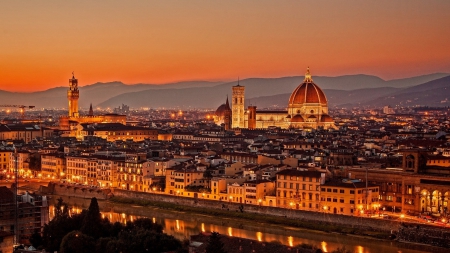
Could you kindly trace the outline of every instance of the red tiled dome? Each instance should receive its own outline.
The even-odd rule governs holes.
[[[303,83],[297,87],[291,95],[289,100],[289,104],[293,104],[314,103],[327,104],[327,100],[323,92],[316,84],[312,83]]]
[[[215,113],[216,116],[224,116],[226,111],[229,110],[227,111],[231,111],[230,107],[225,104],[222,104],[222,105],[218,107]]]
[[[231,112],[231,109],[229,105],[228,98],[227,96],[226,102],[227,103],[225,103],[218,107],[215,113],[215,115],[220,117],[225,116],[226,111]]]
[[[315,103],[319,103],[323,105],[327,105],[327,100],[325,95],[321,89],[313,82],[308,67],[308,70],[305,76],[305,79],[302,84],[299,85],[293,92],[290,97],[289,102],[290,105],[294,104]]]

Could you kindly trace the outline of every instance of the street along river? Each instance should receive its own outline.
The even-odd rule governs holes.
[[[321,232],[303,229],[273,225],[256,221],[240,220],[202,215],[193,213],[188,213],[150,207],[133,206],[122,204],[112,203],[100,200],[99,204],[102,216],[107,218],[111,221],[124,223],[130,221],[143,217],[149,218],[163,226],[164,232],[181,240],[200,233],[201,232],[210,232],[215,231],[225,235],[250,239],[267,242],[277,241],[283,244],[293,246],[304,243],[315,245],[320,248],[325,252],[330,252],[340,247],[344,246],[352,252],[363,253],[376,253],[380,252],[387,253],[393,252],[398,253],[411,253],[426,252],[428,251],[408,249],[413,245],[403,244],[396,243],[398,242],[378,240],[368,238]],[[63,196],[64,201],[69,205],[71,212],[78,213],[89,207],[90,200]],[[50,201],[50,220],[54,215],[54,205],[58,196],[54,196]],[[429,252],[435,252],[440,248],[433,248]]]

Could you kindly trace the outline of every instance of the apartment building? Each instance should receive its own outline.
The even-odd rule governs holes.
[[[0,152],[0,172],[2,173],[6,173],[8,170],[10,161],[11,153],[13,153],[13,150],[3,149],[1,149]]]
[[[146,153],[127,153],[125,156],[125,160],[124,164],[118,164],[117,179],[117,183],[119,188],[123,189],[135,191],[143,191],[144,187],[143,172],[145,167],[147,167],[147,162]]]
[[[97,165],[97,158],[86,156],[67,156],[66,159],[67,173],[66,178],[68,182],[78,183],[82,184],[91,185],[97,185],[97,179],[96,175]]]
[[[53,153],[46,153],[41,155],[41,172],[42,178],[55,179],[62,179],[66,178],[66,159],[63,154]]]
[[[345,179],[345,180],[334,182],[328,182],[321,186],[321,211],[337,214],[354,215],[358,215],[369,214],[379,210],[380,205],[378,200],[379,188],[377,185],[369,184],[366,187],[366,183],[359,180],[355,180]]]
[[[267,180],[251,180],[253,181],[248,181],[244,182],[245,195],[244,202],[246,204],[261,205],[266,204],[265,201],[265,196],[268,195],[274,194],[275,188],[275,182]]]
[[[318,171],[299,170],[291,169],[286,169],[277,173],[277,182],[276,180],[277,187],[276,192],[277,205],[278,207],[294,209],[316,211],[320,209],[320,186],[325,183],[325,173]]]

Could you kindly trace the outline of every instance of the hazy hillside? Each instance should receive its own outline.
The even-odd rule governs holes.
[[[397,105],[412,106],[416,105],[437,106],[450,106],[450,76],[445,77],[407,88],[396,88],[388,87],[361,89],[352,90],[352,91],[329,89],[324,89],[330,107],[339,106],[356,106],[360,105],[369,106],[382,106],[389,105],[393,106]],[[246,99],[246,103],[256,105],[260,108],[278,107],[283,108],[287,106],[291,93],[285,93],[283,94],[257,97]],[[407,83],[400,79],[396,82]],[[420,78],[415,79],[420,80]]]
[[[97,83],[84,86],[79,88],[80,92],[79,106],[81,107],[88,108],[91,102],[94,105],[98,104],[110,98],[124,93],[135,92],[152,89],[163,89],[164,87],[173,89],[187,87],[210,87],[223,83],[221,82],[193,81],[189,81],[187,82],[179,82],[160,85],[150,84],[143,84],[127,85],[120,82]],[[0,91],[0,104],[8,104],[33,105],[37,108],[58,108],[67,107],[67,87],[57,87],[48,90],[29,93],[21,93],[4,91]]]
[[[98,83],[81,87],[79,105],[86,109],[91,102],[94,106],[109,107],[117,107],[123,103],[135,108],[144,107],[216,108],[225,101],[227,95],[231,97],[231,87],[237,84],[237,81],[224,83],[218,82],[190,81],[186,82],[171,83],[162,85],[144,84],[127,85],[120,82]],[[330,77],[313,76],[314,81],[326,92],[331,105],[337,105],[351,103],[363,103],[378,97],[382,97],[393,91],[386,87],[400,88],[409,87],[440,78],[446,74],[438,73],[404,79],[385,81],[375,76],[363,75],[353,75]],[[277,104],[281,107],[287,106],[287,97],[303,80],[303,76],[295,77],[269,78],[252,78],[241,80],[240,84],[246,87],[246,96],[250,102],[261,108]],[[29,93],[20,93],[0,91],[0,104],[16,104],[33,105],[39,108],[67,108],[67,87],[58,87],[44,91]],[[283,96],[279,94],[288,94]]]
[[[327,89],[323,90],[327,97],[328,101],[330,107],[348,104],[357,105],[384,95],[390,94],[396,91],[401,89],[389,87],[382,87],[380,88],[360,89],[351,91],[339,90],[335,90]],[[270,96],[266,96],[248,99],[245,101],[249,104],[257,105],[259,108],[280,107],[280,108],[287,107],[289,98],[292,93],[287,93],[278,95]]]
[[[160,107],[173,108],[177,107],[206,108],[216,108],[225,101],[227,95],[231,98],[231,87],[238,84],[235,82],[229,82],[217,86],[206,88],[194,88],[174,90],[172,89],[150,90],[137,93],[125,93],[107,100],[99,105],[101,107],[110,107],[117,106],[124,102],[132,107]],[[327,94],[330,101],[330,105],[336,105],[352,103],[358,104],[390,93],[396,91],[396,88],[390,88],[385,85],[390,82],[393,85],[406,86],[404,85],[413,86],[418,84],[417,82],[443,75],[444,74],[432,74],[432,75],[410,78],[406,81],[402,80],[385,81],[377,77],[365,75],[342,76],[336,77],[313,77],[315,83],[325,90],[330,90]],[[249,104],[254,104],[261,108],[277,105],[282,108],[286,106],[289,94],[303,81],[303,77],[284,77],[282,78],[251,78],[240,81],[240,85],[245,86],[245,92]],[[358,87],[356,91],[348,92],[348,87]]]
[[[413,106],[417,105],[436,106],[450,106],[450,76],[427,82],[423,84],[408,88],[400,90],[388,95],[382,96],[372,100],[365,102],[364,105],[373,105],[378,106],[387,105],[396,106],[394,105]]]

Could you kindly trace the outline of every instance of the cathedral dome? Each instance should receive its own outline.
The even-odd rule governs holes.
[[[289,101],[289,105],[298,104],[317,103],[323,105],[327,105],[327,101],[326,97],[324,93],[313,81],[310,74],[309,68],[308,67],[303,83],[298,86],[293,92],[290,97]]]
[[[304,120],[302,116],[300,115],[294,115],[296,116],[292,117],[291,122],[294,123],[304,122]]]
[[[222,104],[222,105],[218,107],[215,113],[216,116],[224,116],[226,111],[231,109],[229,107],[227,108],[226,104]]]
[[[215,113],[215,115],[221,117],[225,116],[226,112],[231,112],[231,109],[229,105],[228,99],[227,97],[226,103],[225,103],[218,107]]]

